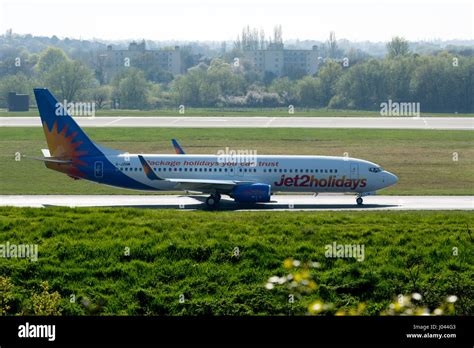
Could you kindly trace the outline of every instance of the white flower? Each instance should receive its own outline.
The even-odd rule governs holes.
[[[457,299],[458,299],[456,295],[452,295],[448,297],[447,300],[449,303],[453,303],[457,301]]]
[[[280,278],[277,276],[274,276],[270,277],[268,281],[271,283],[276,283],[278,282]]]

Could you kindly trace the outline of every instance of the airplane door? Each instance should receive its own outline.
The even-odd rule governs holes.
[[[102,178],[103,176],[103,162],[101,161],[98,161],[94,162],[94,176],[97,178]]]
[[[356,163],[351,163],[350,166],[350,179],[359,179],[359,165]]]

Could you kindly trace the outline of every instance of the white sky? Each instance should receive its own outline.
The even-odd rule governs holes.
[[[474,39],[474,1],[470,0],[370,0],[361,2],[334,0],[220,0],[185,1],[181,0],[61,0],[0,0],[0,34],[11,27],[15,33],[89,39],[93,38],[112,39],[191,40],[233,40],[245,25],[264,29],[268,38],[274,25],[282,24],[284,39],[308,39],[325,40],[330,30],[334,30],[338,39],[345,38],[355,41],[387,41],[395,35],[402,36],[409,40],[460,39]]]

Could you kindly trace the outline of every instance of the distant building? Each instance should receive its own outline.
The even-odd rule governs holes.
[[[140,43],[134,42],[130,42],[128,49],[121,49],[117,50],[113,49],[112,45],[108,45],[106,50],[100,51],[98,55],[98,66],[102,68],[105,80],[109,81],[118,73],[128,67],[133,67],[142,68],[148,66],[156,66],[174,75],[178,75],[182,73],[182,69],[181,54],[178,45],[171,49],[151,50],[146,49],[145,40]]]
[[[244,55],[245,59],[252,63],[257,71],[261,73],[270,72],[279,77],[293,73],[298,73],[304,75],[314,75],[318,70],[318,47],[314,45],[312,50],[298,50],[284,49],[284,44],[270,44],[267,49],[257,50],[250,50],[244,51]]]

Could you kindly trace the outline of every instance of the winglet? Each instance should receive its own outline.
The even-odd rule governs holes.
[[[172,143],[175,149],[176,154],[185,154],[184,150],[181,148],[179,144],[176,140],[177,139],[172,139]]]
[[[156,175],[150,166],[143,157],[144,156],[138,155],[140,161],[144,170],[144,172],[148,178],[148,179],[153,180],[164,180]]]

